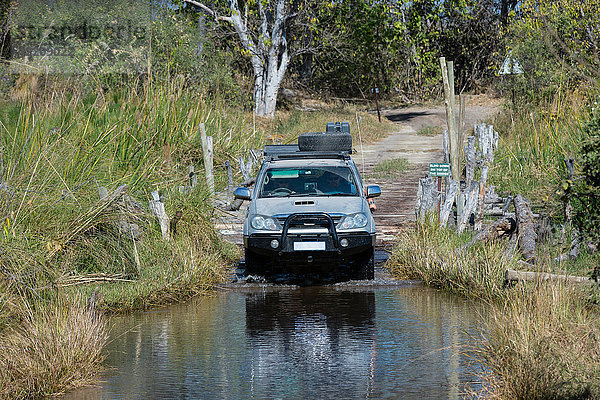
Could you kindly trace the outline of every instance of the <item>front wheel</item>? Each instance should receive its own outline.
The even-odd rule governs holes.
[[[356,263],[354,272],[355,274],[355,278],[361,280],[374,280],[374,249],[369,249],[359,256]]]
[[[259,255],[248,249],[245,249],[245,276],[256,274],[262,274],[264,269],[264,264],[262,259]]]

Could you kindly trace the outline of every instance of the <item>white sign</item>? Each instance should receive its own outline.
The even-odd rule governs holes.
[[[522,67],[516,58],[512,57],[510,53],[505,59],[498,73],[500,75],[524,74],[524,71]]]

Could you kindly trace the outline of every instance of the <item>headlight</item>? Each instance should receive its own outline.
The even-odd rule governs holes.
[[[254,215],[251,220],[251,224],[252,228],[259,230],[273,230],[273,231],[281,229],[279,223],[273,218],[261,215]]]
[[[353,214],[346,216],[338,223],[337,228],[339,230],[347,230],[357,228],[362,228],[366,226],[368,221],[367,216],[363,213],[356,213],[358,214]]]

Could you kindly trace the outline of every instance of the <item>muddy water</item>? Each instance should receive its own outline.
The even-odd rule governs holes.
[[[472,363],[465,353],[464,346],[476,332],[482,312],[466,301],[417,284],[402,283],[391,286],[372,286],[338,285],[315,287],[247,286],[226,289],[211,297],[199,298],[188,304],[111,320],[112,330],[107,364],[113,367],[99,388],[74,393],[68,398],[143,399],[187,398],[192,399],[322,399],[353,398],[453,399],[460,397],[461,387],[476,380]]]

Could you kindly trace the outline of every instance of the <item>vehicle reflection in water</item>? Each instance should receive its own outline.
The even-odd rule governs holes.
[[[376,357],[375,300],[374,292],[332,291],[323,292],[320,288],[307,288],[300,290],[259,293],[246,296],[246,333],[253,352],[252,361],[252,393],[262,398],[307,398],[326,394],[325,398],[335,398],[343,394],[363,397],[371,391],[373,377],[372,372]]]
[[[459,398],[459,388],[473,379],[463,346],[478,326],[478,317],[483,311],[467,301],[424,287],[411,285],[377,288],[341,286],[289,288],[275,286],[248,288],[197,299],[190,303],[160,311],[114,318],[107,364],[115,368],[107,374],[101,387],[75,392],[65,398],[77,399],[150,398],[255,399],[274,398],[409,398]]]

